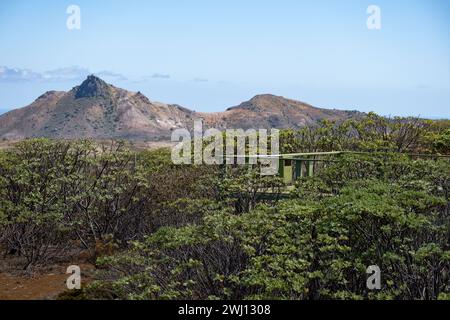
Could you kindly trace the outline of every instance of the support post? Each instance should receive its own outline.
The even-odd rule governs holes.
[[[312,177],[314,172],[314,161],[308,161],[308,170],[307,175],[308,177]]]
[[[295,160],[295,178],[298,179],[296,178],[301,178],[302,176],[302,161],[300,160]]]
[[[293,160],[289,159],[285,159],[284,168],[284,182],[287,184],[291,184],[293,181],[293,169],[292,164],[293,166]],[[287,162],[289,163],[286,163]]]
[[[280,178],[284,179],[284,159],[281,157],[279,157],[279,167],[278,169]]]

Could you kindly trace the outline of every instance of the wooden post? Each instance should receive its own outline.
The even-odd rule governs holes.
[[[295,160],[295,178],[297,179],[301,177],[302,177],[302,161],[300,160]]]
[[[292,168],[293,161],[290,159],[285,159],[284,166],[284,182],[287,184],[291,184],[293,181],[293,166]]]
[[[278,171],[279,169],[279,174],[280,178],[284,179],[284,159],[281,157],[279,157],[279,166]]]
[[[306,162],[308,163],[308,170],[307,175],[308,177],[312,177],[314,172],[313,173],[314,169],[314,161],[310,161]]]

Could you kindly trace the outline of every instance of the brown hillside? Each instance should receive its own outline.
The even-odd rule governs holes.
[[[44,93],[29,106],[8,112],[0,117],[0,138],[8,140],[18,140],[31,137],[42,137],[72,139],[82,138],[105,139],[148,140],[170,140],[171,131],[177,128],[193,129],[193,119],[204,119],[205,127],[226,128],[268,128],[296,128],[315,123],[321,119],[341,120],[362,115],[354,111],[345,111],[317,108],[301,102],[267,94],[257,96],[223,112],[211,113],[199,113],[176,105],[153,102],[139,92],[135,93],[115,87],[92,75],[80,85],[67,92],[51,91]]]

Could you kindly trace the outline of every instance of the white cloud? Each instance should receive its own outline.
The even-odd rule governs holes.
[[[89,69],[76,66],[67,67],[55,69],[39,73],[27,69],[11,68],[4,66],[0,66],[0,82],[37,81],[41,82],[50,81],[82,81],[91,73]],[[102,71],[93,74],[108,80],[127,80],[127,78],[120,74],[109,71]]]
[[[41,75],[32,71],[27,69],[9,68],[4,66],[0,66],[0,81],[4,81],[5,82],[9,81],[13,82],[20,81],[32,81],[39,80],[41,79]]]
[[[150,77],[152,78],[167,79],[171,78],[169,77],[171,76],[167,74],[155,73]]]
[[[192,81],[197,82],[208,82],[208,79],[202,78],[196,78]]]
[[[90,73],[91,72],[87,69],[76,66],[72,66],[70,67],[60,68],[48,71],[45,71],[42,75],[43,79],[51,81],[65,81],[78,80],[82,80],[87,77]]]
[[[104,70],[99,72],[94,73],[94,75],[103,79],[109,79],[113,80],[124,81],[128,80],[125,76],[121,74]]]

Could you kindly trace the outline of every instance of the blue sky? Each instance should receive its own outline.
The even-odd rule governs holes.
[[[0,8],[0,110],[25,106],[46,90],[68,90],[79,83],[89,73],[97,73],[114,85],[146,94],[152,100],[179,104],[200,111],[220,111],[262,93],[271,93],[307,102],[319,107],[373,111],[386,115],[405,115],[450,118],[450,1],[430,0],[388,1],[384,0],[310,1],[289,0],[157,1],[91,1],[35,1],[1,0]],[[370,30],[366,27],[367,7],[373,3],[381,8],[381,30]],[[71,3],[81,8],[81,30],[68,30],[66,9]]]

